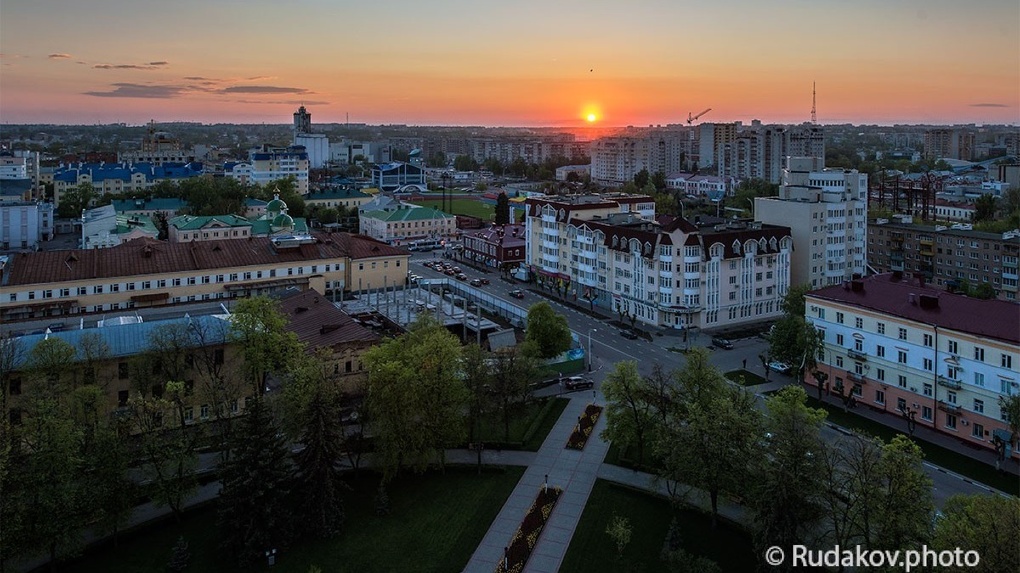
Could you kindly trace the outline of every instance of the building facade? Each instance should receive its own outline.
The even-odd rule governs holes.
[[[54,205],[49,203],[26,201],[0,201],[0,251],[7,250],[36,249],[40,242],[50,240],[54,233]]]
[[[965,281],[972,287],[988,283],[995,290],[997,298],[1016,302],[1018,287],[1018,257],[1020,253],[1020,234],[1014,231],[1000,234],[975,231],[966,224],[932,226],[911,224],[912,219],[901,217],[899,222],[879,218],[869,224],[867,245],[869,265],[880,273],[899,272],[909,279],[923,278],[934,285],[946,289],[959,289]]]
[[[635,175],[644,169],[650,174],[658,172],[673,173],[681,170],[683,158],[690,152],[690,142],[682,133],[667,133],[637,137],[603,137],[593,142],[591,146],[591,179],[599,183],[609,185],[620,185],[633,180]]]
[[[202,176],[205,169],[201,163],[155,165],[138,163],[139,164],[81,164],[58,168],[54,173],[53,179],[54,189],[54,203],[58,206],[60,197],[65,193],[84,184],[91,185],[98,195],[142,192],[162,181],[176,182],[182,180]]]
[[[423,190],[427,188],[425,170],[419,166],[403,162],[393,162],[385,164],[377,164],[372,166],[371,175],[372,186],[386,192],[391,192],[409,185],[420,186]]]
[[[1015,304],[996,300],[980,300],[933,289],[919,281],[903,279],[896,272],[857,279],[806,294],[806,317],[820,333],[824,345],[818,356],[818,369],[828,377],[823,382],[823,390],[855,396],[857,402],[902,419],[904,430],[910,423],[926,426],[970,444],[990,448],[1010,436],[999,399],[1020,393],[1020,315]],[[818,384],[809,376],[807,384]]]
[[[305,203],[308,208],[338,208],[342,207],[347,211],[357,210],[363,205],[372,200],[373,196],[356,189],[348,187],[342,187],[310,192],[304,198]]]
[[[463,248],[462,254],[464,258],[487,267],[499,269],[511,269],[525,263],[527,248],[525,237],[525,227],[521,225],[495,225],[486,229],[474,231],[467,231],[462,234]]]
[[[264,187],[277,180],[293,177],[296,192],[302,195],[307,194],[309,190],[309,170],[310,166],[308,154],[304,147],[296,145],[283,148],[266,145],[249,153],[250,172],[245,168],[245,164],[234,165],[232,170],[227,174],[244,184],[243,178],[248,178],[248,183]]]
[[[792,258],[791,281],[796,285],[810,285],[813,289],[840,283],[854,274],[865,275],[867,262],[867,174],[839,169],[822,169],[822,158],[789,157],[778,197],[754,198],[754,218],[764,223],[789,227],[792,231],[796,251]]]
[[[279,288],[292,286],[328,294],[347,290],[380,288],[385,284],[400,284],[406,279],[408,252],[360,235],[333,233],[328,235],[312,235],[310,241],[280,242],[267,237],[252,237],[247,240],[200,241],[184,243],[168,243],[147,239],[135,239],[107,249],[20,253],[0,259],[0,320],[5,322],[57,316],[63,316],[231,298],[271,292]]]
[[[359,233],[389,244],[400,245],[412,240],[423,239],[443,240],[453,236],[456,231],[456,217],[432,208],[403,205],[396,209],[361,212],[359,216]]]
[[[158,166],[166,164],[186,164],[194,161],[194,155],[191,150],[185,148],[180,141],[168,132],[157,130],[154,122],[150,122],[146,136],[137,150],[122,152],[118,155],[118,161],[126,164],[144,163]]]

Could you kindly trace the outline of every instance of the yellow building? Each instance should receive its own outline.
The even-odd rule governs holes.
[[[52,317],[78,316],[82,314],[248,296],[291,286],[327,294],[353,290],[369,290],[405,283],[409,252],[363,236],[343,233],[289,237],[260,237],[180,243],[168,243],[146,238],[132,240],[108,249],[20,253],[0,258],[0,321],[7,322]]]

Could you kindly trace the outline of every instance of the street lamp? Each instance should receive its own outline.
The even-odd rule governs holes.
[[[593,332],[597,332],[597,329],[589,329],[588,334],[588,372],[590,373],[592,370],[592,363],[593,361],[591,351],[592,346],[591,345],[591,340],[592,340],[591,336]]]

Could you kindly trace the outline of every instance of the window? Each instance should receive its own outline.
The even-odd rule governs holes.
[[[923,342],[924,346],[928,347],[932,347],[933,343],[933,339],[932,335],[928,334],[924,334],[923,337]]]
[[[979,372],[974,372],[974,385],[981,387],[985,386],[984,385],[984,374]]]
[[[224,349],[215,349],[213,357],[214,364],[220,365],[224,363]]]
[[[907,406],[906,404],[906,400],[903,398],[897,398],[897,410],[900,411],[905,411]]]
[[[948,391],[947,394],[947,402],[951,404],[956,404],[957,402],[957,393],[954,391]]]
[[[932,384],[926,382],[923,386],[923,395],[926,396],[931,397],[933,393],[933,389]]]
[[[200,418],[204,420],[204,419],[208,419],[209,415],[209,410],[210,408],[208,404],[203,404],[200,408]]]
[[[947,349],[950,354],[958,354],[958,343],[950,339],[947,343]]]
[[[977,399],[973,399],[973,411],[976,413],[984,413],[984,405],[983,400]]]
[[[8,395],[19,395],[22,393],[21,382],[20,378],[10,378],[8,385]]]
[[[974,358],[975,360],[983,362],[984,360],[984,349],[980,347],[975,347],[974,350]]]
[[[863,351],[863,341],[859,339],[855,339],[854,342],[854,350],[857,352],[862,353]]]
[[[945,427],[949,429],[955,430],[957,426],[957,419],[955,415],[947,413],[946,416],[946,420]]]
[[[902,350],[898,350],[897,353],[897,362],[900,363],[904,363],[904,365],[907,361],[907,354],[906,352]]]
[[[1008,354],[1001,354],[1000,363],[1001,367],[1006,368],[1012,368],[1012,356]]]
[[[129,390],[122,390],[118,392],[118,407],[125,407],[128,405],[129,395]]]
[[[879,368],[877,369],[876,370],[876,378],[881,381],[885,381],[885,371],[883,368]]]
[[[844,324],[844,313],[842,312],[837,312],[836,315],[836,322],[840,324]]]
[[[127,362],[119,362],[118,365],[118,379],[124,380],[129,378],[129,366]]]
[[[982,424],[974,423],[972,426],[972,436],[977,439],[983,439],[984,435],[984,429]]]
[[[836,344],[840,346],[843,346],[843,341],[844,339],[842,334],[837,334],[836,337]]]
[[[922,413],[921,417],[923,420],[930,421],[932,420],[932,411],[931,407],[927,406],[922,406]]]
[[[924,360],[923,358],[923,363],[924,369],[928,371],[932,371],[933,369],[933,360],[929,358],[925,358]]]
[[[858,329],[862,329],[863,327],[863,319],[859,317],[855,317],[855,328]]]
[[[901,340],[907,340],[907,330],[904,328],[899,328],[898,331],[898,338]]]
[[[884,335],[885,333],[885,324],[881,322],[877,322],[877,330],[878,334]]]
[[[885,356],[885,350],[884,346],[877,346],[876,349],[876,356],[882,358],[886,357]]]
[[[876,390],[875,395],[875,402],[879,404],[885,404],[885,395],[884,391],[880,390]]]
[[[836,366],[842,368],[844,364],[843,357],[841,356],[836,356]]]

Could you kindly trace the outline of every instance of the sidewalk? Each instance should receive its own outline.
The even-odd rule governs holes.
[[[499,513],[465,568],[465,573],[493,573],[513,535],[519,527],[547,476],[549,485],[564,489],[525,567],[524,572],[543,573],[554,573],[558,571],[610,445],[597,437],[605,426],[605,415],[600,417],[584,450],[578,452],[564,447],[579,417],[589,403],[585,395],[572,398],[534,458],[534,462],[530,465]]]

